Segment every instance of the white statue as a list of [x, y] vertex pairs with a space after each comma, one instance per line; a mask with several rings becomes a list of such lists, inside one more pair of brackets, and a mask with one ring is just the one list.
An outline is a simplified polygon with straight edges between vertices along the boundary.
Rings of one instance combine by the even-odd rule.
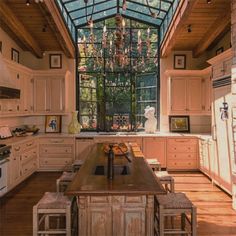
[[155, 115], [155, 108], [153, 107], [148, 106], [144, 109], [145, 111], [144, 115], [147, 120], [145, 122], [145, 126], [144, 124], [145, 130], [145, 132], [148, 133], [154, 133], [156, 130], [157, 124], [157, 120], [154, 115]]

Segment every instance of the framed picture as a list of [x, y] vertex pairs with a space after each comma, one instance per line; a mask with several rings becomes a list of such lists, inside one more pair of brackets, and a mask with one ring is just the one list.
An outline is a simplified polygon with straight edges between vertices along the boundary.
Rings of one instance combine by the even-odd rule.
[[53, 69], [58, 69], [62, 68], [62, 55], [60, 54], [49, 54], [49, 60], [50, 68]]
[[174, 69], [186, 69], [186, 55], [174, 55]]
[[182, 132], [189, 133], [190, 131], [190, 127], [189, 116], [169, 116], [169, 128], [170, 132]]
[[19, 63], [19, 51], [13, 48], [11, 50], [11, 59], [15, 62]]
[[218, 48], [216, 51], [216, 55], [218, 55], [224, 51], [224, 48], [222, 47]]
[[60, 133], [61, 131], [61, 116], [59, 115], [46, 115], [45, 120], [45, 133]]

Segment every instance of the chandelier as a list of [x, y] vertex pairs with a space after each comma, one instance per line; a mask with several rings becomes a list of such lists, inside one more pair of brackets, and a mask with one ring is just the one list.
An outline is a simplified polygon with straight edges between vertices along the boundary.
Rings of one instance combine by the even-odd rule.
[[[86, 18], [90, 32], [86, 39], [85, 34], [80, 42], [84, 55], [95, 59], [93, 65], [94, 69], [99, 68], [105, 65], [106, 69], [112, 72], [118, 68], [123, 70], [136, 71], [141, 71], [145, 70], [145, 66], [147, 62], [150, 62], [157, 66], [158, 64], [158, 53], [157, 49], [153, 52], [151, 45], [150, 28], [139, 28], [135, 35], [131, 36], [136, 38], [135, 43], [127, 43], [128, 38], [130, 37], [129, 33], [129, 29], [126, 28], [126, 21], [120, 13], [117, 13], [115, 17], [115, 27], [112, 28], [112, 30], [106, 26], [106, 23], [104, 23], [101, 36], [101, 47], [99, 48], [97, 43], [98, 41], [97, 36], [94, 32], [94, 28], [93, 15], [94, 10], [92, 7], [92, 11], [89, 20], [86, 13]], [[123, 3], [122, 9], [126, 11], [126, 1], [124, 0]], [[88, 0], [84, 0], [87, 6]], [[104, 61], [105, 54], [107, 60]], [[149, 13], [152, 13], [151, 9]]]

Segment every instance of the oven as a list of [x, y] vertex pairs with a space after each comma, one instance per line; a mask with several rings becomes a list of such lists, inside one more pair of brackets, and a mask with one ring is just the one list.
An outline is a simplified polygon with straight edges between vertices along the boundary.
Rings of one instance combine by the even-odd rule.
[[4, 195], [7, 191], [7, 187], [8, 171], [8, 164], [9, 160], [8, 158], [10, 155], [10, 150], [11, 146], [3, 145], [5, 144], [0, 144], [0, 197]]

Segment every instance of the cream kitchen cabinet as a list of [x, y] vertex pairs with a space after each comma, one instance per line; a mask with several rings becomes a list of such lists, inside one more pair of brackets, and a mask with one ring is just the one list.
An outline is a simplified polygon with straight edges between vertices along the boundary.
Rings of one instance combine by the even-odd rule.
[[200, 139], [199, 140], [199, 167], [201, 171], [209, 177], [211, 178], [211, 170], [210, 164], [211, 153], [210, 155], [211, 148], [208, 146], [210, 145], [208, 140]]
[[184, 138], [180, 137], [182, 138], [167, 138], [167, 169], [170, 170], [196, 170], [199, 168], [198, 159], [198, 139], [194, 138]]
[[79, 160], [83, 160], [84, 162], [88, 156], [90, 152], [94, 142], [93, 139], [94, 138], [76, 138], [76, 152], [75, 159]]
[[66, 137], [51, 137], [49, 138], [40, 138], [39, 141], [39, 169], [42, 170], [62, 170], [71, 169], [71, 166], [74, 160], [75, 150], [75, 145], [74, 138]]
[[157, 159], [161, 164], [162, 169], [163, 168], [166, 168], [166, 138], [148, 137], [144, 137], [143, 140], [143, 151], [145, 158]]
[[184, 70], [186, 71], [178, 70], [169, 70], [165, 72], [169, 78], [169, 97], [168, 95], [169, 103], [169, 114], [176, 115], [174, 114], [181, 115], [179, 114], [186, 115], [191, 115], [191, 114], [195, 115], [210, 114], [211, 110], [211, 93], [210, 68], [201, 71], [195, 70]]
[[47, 113], [58, 112], [64, 112], [65, 110], [65, 83], [64, 78], [39, 77], [35, 78], [34, 79], [34, 111], [37, 112]]
[[9, 189], [13, 188], [15, 186], [21, 182], [37, 170], [38, 165], [37, 164], [37, 143], [35, 139], [34, 139], [23, 142], [17, 143], [12, 145], [12, 153], [10, 157], [9, 170], [10, 176], [9, 185]]

